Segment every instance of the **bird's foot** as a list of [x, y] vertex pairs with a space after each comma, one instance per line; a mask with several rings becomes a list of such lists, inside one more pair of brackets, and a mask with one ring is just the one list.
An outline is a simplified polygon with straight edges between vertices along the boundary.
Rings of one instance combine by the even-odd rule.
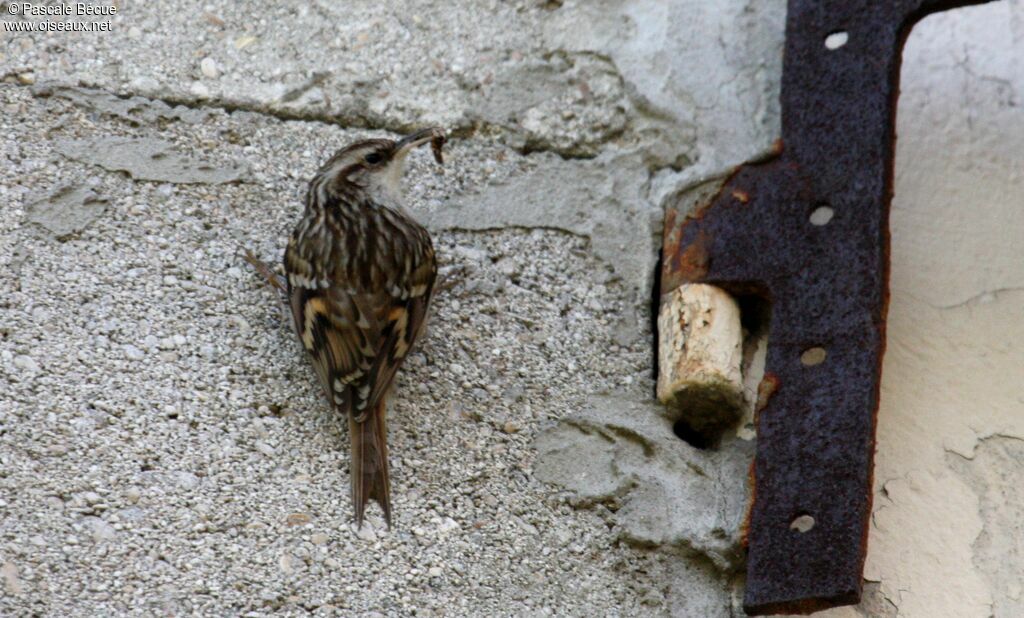
[[276, 275], [266, 263], [258, 259], [249, 249], [245, 249], [244, 258], [260, 275], [264, 277], [271, 286], [282, 292], [287, 292], [287, 289], [281, 278]]
[[287, 287], [279, 276], [274, 273], [269, 265], [259, 259], [249, 250], [245, 248], [243, 257], [256, 271], [260, 275], [264, 278], [271, 287], [277, 290], [277, 297], [280, 310], [281, 310], [282, 322], [286, 329], [291, 327], [292, 323], [291, 311], [289, 307]]

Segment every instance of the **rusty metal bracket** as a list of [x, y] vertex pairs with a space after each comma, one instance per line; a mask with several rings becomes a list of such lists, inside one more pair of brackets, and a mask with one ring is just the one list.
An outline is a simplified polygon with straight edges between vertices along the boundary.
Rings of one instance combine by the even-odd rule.
[[775, 158], [738, 168], [712, 202], [684, 219], [683, 204], [667, 213], [661, 291], [664, 295], [684, 283], [713, 283], [740, 297], [754, 295], [770, 302], [771, 320], [763, 394], [775, 390], [757, 418], [757, 450], [753, 468], [754, 492], [748, 531], [748, 562], [744, 608], [749, 614], [804, 613], [860, 601], [872, 495], [872, 471], [888, 293], [889, 251], [888, 219], [892, 190], [896, 106], [901, 50], [911, 26], [926, 14], [988, 0], [789, 0], [782, 89], [782, 139]]

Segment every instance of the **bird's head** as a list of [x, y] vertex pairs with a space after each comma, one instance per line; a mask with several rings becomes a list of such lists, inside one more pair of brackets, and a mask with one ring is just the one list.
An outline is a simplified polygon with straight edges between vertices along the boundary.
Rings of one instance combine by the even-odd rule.
[[431, 127], [413, 133], [399, 140], [371, 139], [356, 142], [338, 151], [318, 172], [317, 178], [323, 178], [332, 189], [340, 191], [345, 185], [362, 190], [375, 198], [397, 198], [400, 194], [401, 181], [406, 157], [415, 147], [431, 142], [435, 159], [439, 164], [443, 163], [441, 148], [445, 140], [445, 131], [438, 127]]

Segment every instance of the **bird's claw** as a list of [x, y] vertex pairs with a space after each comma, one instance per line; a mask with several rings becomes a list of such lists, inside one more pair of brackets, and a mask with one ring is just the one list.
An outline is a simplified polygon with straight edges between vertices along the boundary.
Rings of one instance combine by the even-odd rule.
[[264, 277], [271, 286], [282, 292], [287, 292], [287, 288], [280, 278], [275, 274], [267, 264], [257, 258], [249, 249], [244, 249], [244, 258], [260, 275]]

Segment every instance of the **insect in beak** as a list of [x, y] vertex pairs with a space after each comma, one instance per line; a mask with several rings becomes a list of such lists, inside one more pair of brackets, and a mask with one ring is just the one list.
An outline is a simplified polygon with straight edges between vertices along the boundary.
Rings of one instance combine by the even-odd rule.
[[408, 153], [412, 149], [425, 143], [430, 142], [435, 161], [439, 164], [443, 164], [442, 147], [446, 141], [445, 133], [444, 129], [437, 127], [430, 127], [413, 133], [403, 138], [396, 143], [395, 147], [396, 155], [400, 157]]

